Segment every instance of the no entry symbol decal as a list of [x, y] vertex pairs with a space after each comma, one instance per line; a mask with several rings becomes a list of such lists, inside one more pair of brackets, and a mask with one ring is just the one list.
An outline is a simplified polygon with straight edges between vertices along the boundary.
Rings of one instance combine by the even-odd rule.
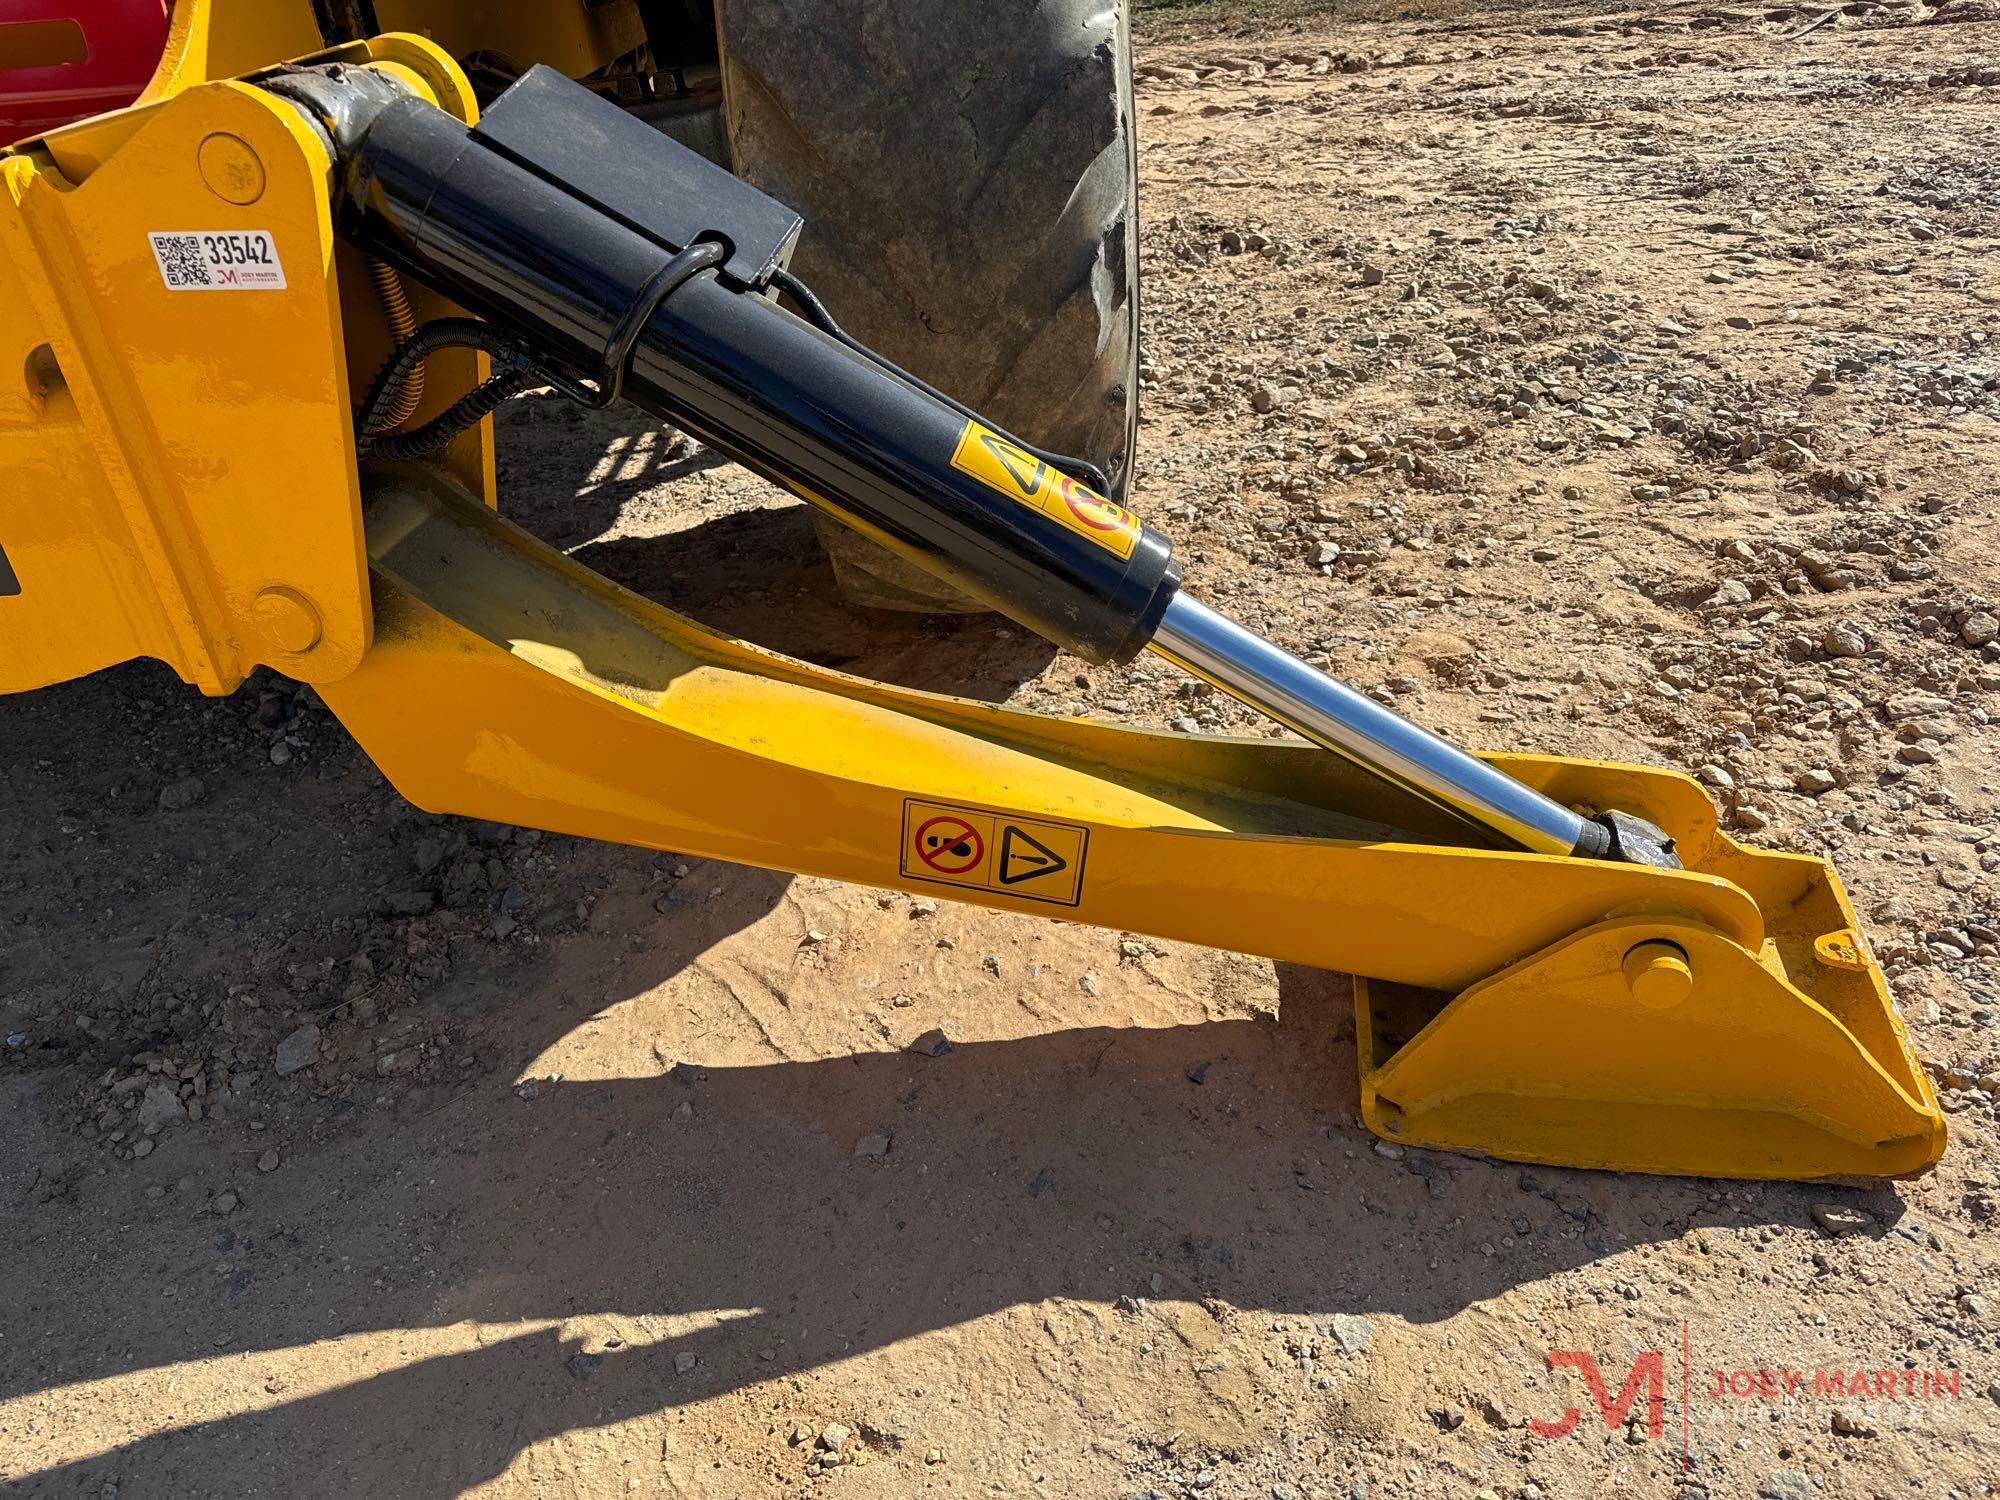
[[963, 875], [975, 869], [984, 858], [985, 844], [981, 834], [964, 818], [954, 815], [942, 815], [925, 821], [917, 830], [915, 852], [920, 860], [932, 870], [944, 875]]

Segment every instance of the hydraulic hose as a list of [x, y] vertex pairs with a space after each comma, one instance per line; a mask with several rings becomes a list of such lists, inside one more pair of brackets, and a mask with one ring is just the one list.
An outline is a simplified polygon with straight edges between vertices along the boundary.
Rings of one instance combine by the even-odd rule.
[[[367, 269], [394, 346], [402, 346], [417, 329], [415, 314], [398, 272], [384, 262], [370, 256], [367, 261]], [[421, 402], [424, 386], [423, 366], [420, 362], [408, 368], [382, 416], [381, 425], [384, 430], [399, 428], [413, 416]]]

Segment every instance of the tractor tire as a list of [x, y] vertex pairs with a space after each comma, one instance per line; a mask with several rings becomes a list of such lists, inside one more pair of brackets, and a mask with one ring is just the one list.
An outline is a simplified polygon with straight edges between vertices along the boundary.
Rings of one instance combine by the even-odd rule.
[[[1114, 499], [1126, 492], [1136, 425], [1138, 315], [1135, 142], [1127, 7], [1098, 0], [720, 0], [719, 13], [725, 119], [735, 171], [804, 215], [807, 227], [792, 267], [851, 333], [906, 369], [1038, 446], [1091, 459], [1109, 476]], [[822, 518], [820, 531], [844, 592], [859, 603], [932, 612], [977, 610], [984, 607], [840, 524]]]

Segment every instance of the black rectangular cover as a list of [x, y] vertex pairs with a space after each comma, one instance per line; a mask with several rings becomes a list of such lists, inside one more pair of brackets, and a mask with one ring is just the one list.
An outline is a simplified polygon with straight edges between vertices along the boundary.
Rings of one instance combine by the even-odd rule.
[[539, 63], [508, 88], [482, 116], [472, 137], [675, 251], [703, 237], [722, 238], [732, 249], [721, 271], [740, 283], [761, 287], [773, 269], [786, 265], [803, 225], [799, 214], [555, 70]]

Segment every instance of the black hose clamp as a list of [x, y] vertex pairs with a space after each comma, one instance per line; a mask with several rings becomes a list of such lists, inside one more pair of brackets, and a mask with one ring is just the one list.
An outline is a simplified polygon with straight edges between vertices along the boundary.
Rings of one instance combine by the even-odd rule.
[[637, 339], [656, 311], [672, 293], [701, 271], [720, 266], [727, 257], [726, 247], [713, 241], [700, 241], [675, 253], [641, 285], [640, 289], [612, 326], [593, 385], [544, 366], [540, 372], [556, 390], [579, 404], [598, 410], [618, 401]]

